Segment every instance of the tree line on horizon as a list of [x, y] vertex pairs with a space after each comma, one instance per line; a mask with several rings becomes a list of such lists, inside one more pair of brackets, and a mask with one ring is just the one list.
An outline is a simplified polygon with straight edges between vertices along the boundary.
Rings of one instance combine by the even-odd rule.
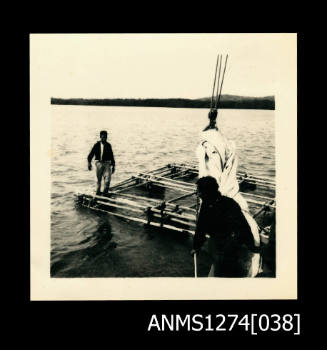
[[[51, 97], [51, 104], [64, 105], [84, 105], [107, 106], [126, 106], [149, 107], [160, 107], [183, 108], [210, 108], [211, 98], [191, 99], [175, 98], [159, 99], [155, 98], [139, 99], [120, 99], [122, 98], [114, 99], [94, 99], [72, 98], [65, 99]], [[226, 109], [262, 109], [275, 110], [275, 101], [274, 96], [258, 97], [248, 97], [229, 95], [222, 95], [220, 101], [219, 108]]]

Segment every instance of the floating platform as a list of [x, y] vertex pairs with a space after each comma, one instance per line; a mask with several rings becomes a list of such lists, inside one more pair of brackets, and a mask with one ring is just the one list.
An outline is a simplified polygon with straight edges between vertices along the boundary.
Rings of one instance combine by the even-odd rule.
[[[194, 236], [199, 205], [196, 190], [196, 183], [198, 176], [198, 170], [196, 165], [191, 163], [172, 163], [157, 169], [138, 174], [111, 187], [108, 195], [97, 195], [93, 193], [76, 193], [75, 198], [77, 205], [125, 219], [161, 228], [188, 233]], [[275, 220], [275, 182], [270, 179], [239, 172], [237, 176], [241, 192], [248, 204], [251, 213], [259, 225], [261, 239], [263, 243], [268, 243]]]

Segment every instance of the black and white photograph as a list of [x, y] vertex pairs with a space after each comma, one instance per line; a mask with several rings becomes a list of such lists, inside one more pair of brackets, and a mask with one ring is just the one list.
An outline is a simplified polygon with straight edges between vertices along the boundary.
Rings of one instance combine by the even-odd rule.
[[31, 104], [31, 296], [37, 299], [65, 300], [234, 299], [269, 299], [296, 298], [296, 243], [296, 34], [213, 34], [34, 34], [30, 34]]

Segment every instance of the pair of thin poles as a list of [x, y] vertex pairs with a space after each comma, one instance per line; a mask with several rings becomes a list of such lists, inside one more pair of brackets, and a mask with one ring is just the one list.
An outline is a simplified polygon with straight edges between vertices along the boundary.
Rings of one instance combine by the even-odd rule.
[[[220, 82], [221, 71], [222, 65], [223, 55], [218, 54], [217, 59], [215, 73], [213, 88], [212, 95], [211, 99], [210, 110], [214, 109], [218, 109], [221, 96], [222, 87], [223, 85], [226, 68], [227, 64], [228, 56], [227, 54], [225, 58], [224, 68], [221, 81]], [[219, 70], [218, 74], [218, 81], [217, 78], [217, 70]], [[216, 92], [216, 98], [215, 95], [215, 88], [217, 89]], [[216, 87], [216, 83], [217, 81], [217, 85]], [[218, 68], [219, 65], [219, 69]]]
[[[225, 73], [227, 64], [228, 56], [227, 54], [225, 58], [224, 68], [221, 81], [220, 80], [221, 71], [222, 65], [223, 55], [218, 54], [217, 59], [215, 73], [213, 88], [210, 107], [210, 110], [217, 109], [218, 109], [221, 96], [221, 94]], [[194, 277], [197, 278], [197, 261], [196, 254], [195, 252], [193, 256], [194, 260]], [[217, 73], [218, 67], [219, 65], [218, 80], [217, 79]], [[216, 96], [214, 99], [215, 93], [215, 88], [217, 89], [216, 92]], [[217, 87], [216, 85], [217, 82]]]

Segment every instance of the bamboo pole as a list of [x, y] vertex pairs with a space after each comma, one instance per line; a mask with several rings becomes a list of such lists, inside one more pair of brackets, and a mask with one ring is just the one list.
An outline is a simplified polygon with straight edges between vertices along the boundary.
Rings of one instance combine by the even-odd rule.
[[123, 191], [136, 188], [140, 187], [144, 185], [144, 183], [139, 183], [137, 184], [136, 184], [132, 186], [122, 188], [112, 192], [114, 194], [120, 195], [122, 192]]
[[[183, 185], [181, 186], [191, 187], [195, 187], [195, 185], [190, 183], [188, 183], [184, 181], [176, 180], [161, 176], [160, 176], [155, 175], [150, 177], [150, 182], [153, 178], [156, 179], [162, 179], [167, 182], [171, 182], [172, 184]], [[144, 176], [145, 175], [141, 173], [140, 176]]]
[[183, 171], [184, 174], [182, 174], [178, 176], [174, 177], [174, 179], [180, 179], [185, 177], [189, 177], [193, 175], [193, 174], [189, 172], [185, 172]]
[[[253, 218], [257, 217], [258, 215], [266, 209], [267, 203], [265, 203], [262, 207], [262, 208], [257, 211], [253, 216]], [[275, 201], [273, 199], [270, 204], [271, 204]]]
[[[163, 210], [163, 214], [166, 215], [167, 215], [181, 219], [186, 219], [191, 221], [195, 221], [195, 217], [194, 216], [184, 215], [180, 214], [165, 210]], [[161, 214], [161, 210], [160, 210], [156, 208], [150, 208], [150, 211]]]
[[211, 100], [210, 109], [212, 109], [213, 103], [214, 93], [216, 81], [217, 72], [218, 64], [220, 56], [221, 55], [217, 55], [217, 59], [215, 71], [214, 81], [212, 95]]
[[[263, 177], [259, 177], [243, 172], [238, 172], [237, 175], [239, 176], [246, 177], [246, 179], [250, 179], [251, 178], [265, 181], [268, 183], [270, 182], [274, 184], [274, 182], [271, 178]], [[172, 163], [173, 167], [186, 168], [190, 170], [194, 170], [198, 172], [198, 169], [196, 164], [194, 164], [185, 162], [183, 163]]]
[[259, 186], [273, 190], [274, 188], [275, 190], [275, 186], [274, 184], [260, 183], [259, 183], [254, 180], [252, 181], [253, 180], [248, 181], [250, 180], [245, 181], [249, 184], [253, 184]]
[[[161, 205], [159, 204], [163, 201], [160, 201], [157, 199], [141, 196], [132, 194], [122, 193], [114, 193], [116, 192], [112, 193], [116, 196], [119, 196], [133, 199], [150, 202], [156, 203], [157, 205]], [[110, 191], [109, 193], [111, 193]]]
[[126, 185], [116, 188], [111, 188], [110, 190], [114, 193], [118, 193], [122, 191], [127, 190], [131, 188], [138, 187], [138, 184], [136, 184], [136, 180], [134, 178], [135, 183], [126, 184]]
[[[158, 201], [157, 199], [150, 198], [137, 195], [122, 193], [117, 193], [119, 194], [113, 193], [115, 196], [119, 196], [134, 199], [140, 201], [145, 201], [155, 203], [154, 207], [160, 206], [162, 203], [162, 201]], [[179, 206], [180, 209], [188, 210], [193, 211], [191, 208], [184, 206]], [[166, 204], [167, 205], [175, 208], [177, 206], [167, 201]], [[147, 203], [146, 207], [150, 206], [148, 204]], [[103, 197], [101, 198], [106, 198], [107, 200], [107, 197]], [[150, 204], [151, 207], [153, 205], [151, 204]], [[111, 194], [111, 192], [108, 193]]]
[[147, 173], [148, 172], [143, 173], [144, 175], [151, 176], [165, 175], [166, 176], [171, 174], [171, 172], [172, 174], [171, 169], [168, 169], [164, 170], [158, 173], [151, 173], [153, 172], [149, 173], [151, 172]]
[[196, 279], [197, 277], [197, 262], [196, 253], [194, 253], [193, 255], [194, 259], [193, 257], [194, 261], [194, 273]]
[[240, 183], [241, 181], [244, 182], [244, 181], [250, 184], [254, 184], [259, 186], [274, 187], [276, 186], [275, 183], [271, 182], [271, 183], [265, 181], [261, 181], [257, 179], [247, 178], [237, 178], [237, 179]]
[[171, 164], [168, 164], [159, 168], [154, 169], [146, 172], [146, 173], [150, 174], [151, 173], [160, 172], [164, 170], [168, 170], [169, 169], [169, 165]]
[[[274, 186], [276, 184], [275, 183], [272, 179], [265, 177], [259, 177], [247, 174], [248, 173], [238, 172], [237, 175], [238, 177], [242, 177], [242, 181], [244, 176], [246, 181], [251, 180], [265, 183], [266, 184], [270, 184]], [[175, 167], [180, 168], [188, 169], [189, 171], [193, 171], [197, 173], [198, 173], [198, 171], [197, 166], [190, 163], [173, 163]]]
[[176, 164], [178, 163], [174, 164], [175, 167], [180, 168], [185, 168], [190, 170], [197, 171], [198, 173], [198, 169], [195, 167], [191, 167], [182, 163], [183, 164]]
[[[93, 210], [98, 211], [105, 213], [109, 215], [113, 215], [119, 217], [129, 220], [146, 224], [157, 227], [161, 227], [180, 232], [185, 232], [189, 233], [193, 235], [195, 234], [195, 231], [184, 229], [179, 228], [166, 224], [161, 225], [160, 223], [152, 222], [148, 223], [148, 221], [144, 219], [133, 217], [104, 210], [103, 210], [99, 208], [92, 207], [89, 209]], [[210, 235], [206, 235], [207, 238], [210, 238]], [[82, 206], [87, 207], [84, 203]]]
[[[175, 178], [179, 178], [181, 176], [191, 175], [188, 172], [188, 170], [183, 170], [173, 173], [172, 172], [169, 176], [169, 178], [172, 178], [176, 176], [177, 177]], [[177, 176], [175, 175], [179, 175]]]
[[[166, 186], [167, 187], [172, 188], [171, 185], [171, 184], [177, 188], [175, 189], [183, 189], [188, 190], [195, 189], [197, 185], [193, 184], [189, 184], [185, 185], [186, 183], [182, 181], [173, 180], [167, 181], [166, 180], [163, 176], [162, 179], [162, 180], [153, 179], [151, 180], [147, 180], [157, 184], [162, 184]], [[255, 197], [259, 198], [270, 199], [270, 197], [266, 197], [253, 194], [254, 195], [244, 192], [239, 192], [246, 195]], [[268, 185], [259, 184], [262, 186], [270, 188]]]
[[150, 181], [160, 187], [168, 188], [170, 189], [177, 190], [188, 193], [192, 193], [189, 190], [182, 187], [178, 187], [168, 184], [165, 183], [160, 181]]
[[160, 182], [169, 184], [177, 187], [181, 187], [185, 188], [192, 189], [195, 187], [195, 184], [189, 183], [187, 183], [183, 181], [176, 180], [163, 177], [159, 177], [155, 176], [147, 178], [148, 177], [142, 177], [141, 175], [140, 179], [151, 182]]
[[237, 175], [240, 176], [247, 178], [251, 178], [259, 180], [264, 180], [268, 183], [270, 182], [275, 183], [271, 178], [263, 177], [259, 177], [245, 173], [241, 172], [238, 172]]
[[[142, 183], [138, 184], [132, 184], [134, 183], [128, 184], [123, 184], [126, 185], [122, 187], [118, 184], [114, 187], [111, 188], [111, 190], [115, 190], [114, 193], [119, 193], [124, 190], [132, 188], [136, 188], [142, 186], [146, 183], [149, 182], [153, 182], [149, 179], [147, 179], [145, 178], [151, 174], [144, 173], [140, 175], [142, 176], [136, 175], [138, 176], [133, 176], [133, 180], [135, 181], [135, 179], [141, 179], [146, 180]], [[166, 177], [165, 177], [162, 177], [168, 180], [170, 179]], [[157, 176], [156, 174], [155, 176]]]
[[242, 193], [243, 195], [252, 196], [252, 197], [268, 200], [273, 199], [275, 198], [269, 197], [267, 197], [263, 196], [250, 193], [246, 192], [239, 192]]
[[215, 110], [217, 107], [218, 94], [220, 82], [221, 66], [222, 60], [222, 55], [220, 55], [219, 73], [218, 78], [217, 89], [215, 101]]
[[[177, 228], [177, 227], [166, 224], [161, 225], [160, 223], [152, 222], [151, 222], [148, 224], [147, 220], [139, 218], [129, 216], [108, 211], [103, 210], [99, 208], [97, 208], [91, 207], [90, 209], [97, 211], [103, 212], [107, 214], [112, 215], [123, 218], [129, 220], [146, 224], [157, 227], [161, 227], [180, 232], [185, 232], [189, 233], [193, 235], [195, 234], [195, 231], [193, 231], [186, 229]], [[88, 206], [83, 205], [83, 206], [87, 207]]]
[[136, 181], [135, 180], [134, 178], [131, 178], [127, 179], [121, 182], [116, 184], [117, 185], [112, 186], [111, 189], [116, 189], [114, 188], [120, 187], [125, 185], [129, 185], [128, 184]]
[[188, 186], [182, 186], [175, 184], [170, 183], [166, 181], [153, 179], [147, 179], [140, 177], [140, 179], [145, 180], [144, 184], [148, 182], [150, 182], [157, 185], [161, 187], [169, 188], [171, 189], [178, 190], [190, 193], [190, 187]]
[[[193, 223], [187, 222], [176, 218], [170, 217], [166, 217], [168, 218], [164, 218], [164, 220], [167, 219], [171, 220], [171, 221], [186, 225], [186, 226], [190, 226], [195, 227], [195, 224]], [[160, 219], [162, 218], [160, 214], [155, 213], [154, 212], [153, 217], [161, 218]]]
[[[112, 203], [105, 202], [101, 201], [98, 201], [96, 202], [104, 205], [118, 208], [136, 212], [144, 214], [143, 213], [143, 211], [139, 209], [131, 208], [126, 207]], [[89, 208], [93, 208], [95, 207], [91, 207]]]
[[[90, 194], [80, 194], [78, 195], [83, 196], [98, 199], [109, 201], [116, 201], [116, 202], [138, 207], [145, 209], [150, 206], [155, 208], [161, 205], [162, 203], [155, 199], [135, 195], [131, 194], [126, 194], [120, 193], [116, 195], [116, 193], [112, 193], [116, 196], [124, 197], [136, 200], [139, 202], [143, 200], [147, 202], [146, 204], [138, 204], [134, 202], [130, 202], [130, 200], [127, 204], [125, 201], [120, 200], [117, 198], [100, 196], [98, 195], [94, 196]], [[179, 208], [183, 210], [195, 212], [196, 211], [188, 207], [179, 205]], [[164, 203], [173, 209], [177, 206], [173, 204], [168, 201]], [[181, 197], [185, 197], [185, 194], [184, 196]], [[111, 192], [108, 193], [111, 194]]]
[[275, 185], [275, 181], [271, 180], [272, 179], [268, 180], [265, 178], [254, 177], [251, 175], [247, 175], [249, 176], [242, 175], [238, 173], [237, 176], [239, 180], [254, 181], [258, 181], [256, 182], [262, 183], [260, 182], [267, 184]]
[[[194, 210], [189, 207], [180, 205], [177, 204], [178, 208], [183, 209], [181, 210], [195, 212]], [[169, 202], [165, 202], [167, 206], [170, 206], [172, 208], [176, 208], [176, 205]]]
[[[194, 195], [197, 191], [191, 192], [180, 188], [176, 188], [172, 186], [167, 186], [162, 184], [161, 182], [153, 181], [153, 182], [159, 186], [166, 187], [173, 189], [177, 189], [188, 193], [185, 195], [180, 196], [167, 201], [166, 203], [171, 203], [178, 200]], [[118, 192], [113, 192], [114, 195], [127, 196], [131, 198], [140, 199], [142, 199], [148, 201], [154, 201], [160, 205], [160, 202], [157, 200], [144, 197], [125, 194]], [[273, 201], [275, 200], [269, 197], [260, 196], [243, 192], [239, 192], [243, 195], [252, 196], [252, 197], [256, 197], [268, 200], [272, 199]], [[255, 200], [250, 198], [246, 198], [246, 201], [253, 204], [259, 205], [263, 205], [266, 203], [264, 202], [257, 201]], [[88, 194], [83, 194], [89, 196], [93, 198], [101, 198], [107, 200], [111, 198]], [[189, 209], [193, 209], [196, 205], [196, 204], [189, 207], [185, 207], [180, 206], [180, 208]], [[271, 208], [275, 208], [275, 205], [270, 204], [266, 204]]]
[[[142, 208], [146, 208], [146, 205], [137, 204], [137, 203], [129, 201], [127, 204], [125, 199], [125, 201], [124, 201], [118, 198], [106, 197], [97, 195], [93, 196], [92, 196], [88, 194], [84, 194], [85, 197], [90, 197], [93, 199], [99, 199], [103, 201], [104, 199], [108, 203], [112, 201], [129, 205]], [[99, 201], [97, 200], [97, 202], [101, 202]]]
[[123, 204], [140, 208], [145, 209], [146, 209], [147, 206], [143, 204], [143, 205], [138, 203], [127, 200], [116, 198], [108, 198], [104, 197], [108, 200], [108, 203], [113, 201], [114, 202]]
[[[275, 206], [270, 204], [267, 204], [263, 202], [260, 202], [253, 200], [247, 198], [246, 201], [250, 203], [262, 206], [262, 205], [266, 205], [270, 207], [270, 208], [274, 208], [275, 210]], [[197, 204], [196, 203], [192, 205], [191, 204], [190, 208], [196, 208]]]
[[194, 192], [183, 195], [177, 197], [167, 201], [166, 203], [171, 203], [176, 201], [179, 200], [186, 198], [195, 194], [196, 194], [196, 191], [194, 191]]
[[246, 199], [247, 202], [259, 205], [266, 205], [272, 208], [275, 208], [275, 206], [270, 204], [267, 204], [263, 202], [259, 202], [251, 199]]
[[227, 55], [225, 60], [224, 73], [223, 71], [222, 81], [220, 86], [220, 90], [218, 100], [217, 99], [216, 104], [215, 108], [219, 108], [219, 104], [221, 95], [222, 88], [225, 74], [227, 63], [228, 55]]

